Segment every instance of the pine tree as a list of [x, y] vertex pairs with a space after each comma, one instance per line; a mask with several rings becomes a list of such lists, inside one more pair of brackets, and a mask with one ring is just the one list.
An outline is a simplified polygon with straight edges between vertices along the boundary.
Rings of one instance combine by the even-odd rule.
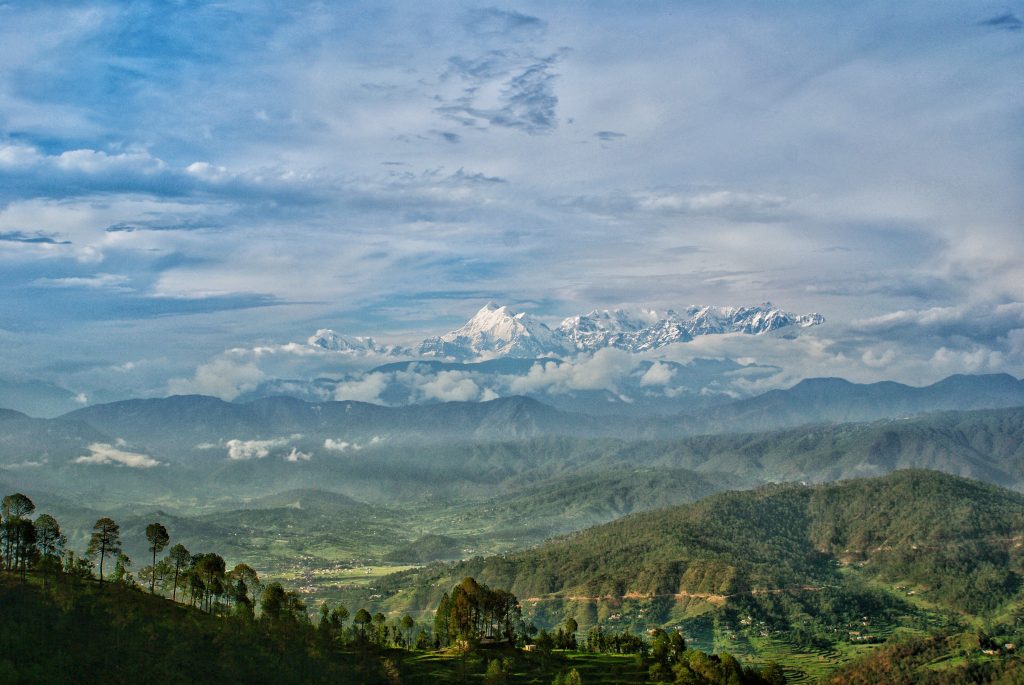
[[[152, 552], [152, 560], [154, 571], [156, 567], [156, 555], [166, 547], [169, 542], [169, 534], [165, 527], [159, 522], [155, 522], [148, 525], [145, 532], [146, 537], [150, 544], [148, 549]], [[154, 572], [151, 577], [151, 593], [155, 593], [155, 585], [156, 573]]]
[[35, 504], [26, 495], [19, 493], [4, 496], [0, 513], [3, 523], [2, 531], [4, 538], [4, 557], [5, 567], [8, 571], [16, 570], [21, 560], [21, 544], [24, 533], [21, 523], [35, 511]]
[[103, 517], [96, 522], [87, 550], [87, 556], [99, 558], [99, 580], [102, 584], [104, 577], [104, 561], [107, 556], [116, 555], [121, 552], [121, 543], [119, 527], [113, 520], [107, 517]]
[[174, 566], [174, 572], [172, 588], [172, 601], [176, 601], [176, 593], [179, 583], [179, 578], [180, 572], [191, 564], [192, 557], [188, 550], [184, 546], [179, 543], [172, 547], [168, 556], [169, 562]]

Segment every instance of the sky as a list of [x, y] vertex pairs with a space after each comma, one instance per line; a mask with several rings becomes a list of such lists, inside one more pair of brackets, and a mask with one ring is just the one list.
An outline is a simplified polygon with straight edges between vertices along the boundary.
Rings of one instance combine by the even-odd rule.
[[667, 358], [725, 357], [785, 367], [776, 384], [813, 374], [925, 384], [952, 373], [1024, 372], [1024, 4], [976, 2], [665, 2], [407, 3], [196, 1], [76, 2], [0, 2], [0, 379], [47, 381], [92, 399], [204, 390], [227, 397], [276, 374], [325, 373], [343, 362], [290, 348], [322, 327], [399, 343], [452, 329], [490, 300], [551, 322], [596, 308], [776, 304], [794, 313], [821, 312], [829, 322], [794, 341], [721, 335], [664, 351]]

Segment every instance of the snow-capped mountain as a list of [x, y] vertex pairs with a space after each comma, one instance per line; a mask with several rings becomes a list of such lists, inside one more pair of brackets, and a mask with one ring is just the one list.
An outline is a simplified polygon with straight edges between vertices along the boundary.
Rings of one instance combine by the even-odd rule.
[[557, 330], [573, 350], [588, 352], [607, 347], [611, 347], [636, 352], [640, 352], [677, 342], [685, 342], [693, 339], [675, 312], [670, 310], [662, 314], [652, 310], [642, 310], [636, 313], [631, 313], [621, 309], [611, 310], [596, 310], [584, 315], [579, 315], [565, 319]]
[[514, 313], [505, 306], [499, 307], [489, 303], [482, 308], [463, 326], [444, 335], [425, 339], [417, 348], [419, 355], [430, 357], [448, 357], [461, 360], [479, 357], [498, 357], [503, 356], [532, 358], [565, 353], [566, 349], [561, 335], [543, 323], [525, 313]]
[[824, 317], [816, 313], [801, 315], [794, 315], [776, 307], [770, 301], [760, 305], [751, 307], [734, 307], [690, 306], [686, 311], [687, 328], [693, 336], [734, 332], [752, 334], [763, 334], [788, 326], [808, 327], [824, 323]]
[[344, 336], [327, 329], [319, 330], [307, 343], [312, 346], [356, 355], [371, 354], [407, 357], [420, 357], [464, 361], [502, 357], [525, 358], [557, 357], [592, 352], [609, 347], [635, 352], [654, 350], [671, 344], [691, 341], [695, 336], [734, 333], [760, 335], [788, 327], [806, 328], [824, 323], [824, 317], [818, 313], [795, 315], [767, 303], [750, 307], [689, 306], [682, 315], [672, 309], [661, 312], [651, 310], [599, 310], [567, 318], [555, 330], [528, 314], [490, 303], [483, 307], [462, 327], [442, 335], [428, 338], [410, 348], [378, 345], [372, 338]]
[[634, 352], [641, 352], [680, 342], [687, 342], [700, 335], [732, 333], [763, 334], [788, 326], [807, 327], [824, 323], [824, 317], [819, 314], [793, 315], [768, 303], [752, 307], [690, 306], [683, 316], [673, 310], [662, 312], [643, 310], [634, 315], [624, 310], [604, 310], [565, 319], [557, 329], [575, 350], [592, 351], [605, 347], [614, 347]]
[[308, 345], [330, 351], [348, 353], [354, 356], [360, 356], [373, 354], [385, 356], [405, 356], [411, 354], [411, 349], [399, 347], [379, 345], [372, 337], [350, 336], [340, 334], [330, 329], [320, 329], [306, 341]]

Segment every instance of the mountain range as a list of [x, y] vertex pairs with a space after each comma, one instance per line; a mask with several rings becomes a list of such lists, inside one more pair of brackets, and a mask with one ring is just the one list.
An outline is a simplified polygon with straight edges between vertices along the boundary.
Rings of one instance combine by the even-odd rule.
[[633, 352], [644, 352], [675, 343], [691, 341], [695, 336], [730, 333], [760, 335], [786, 328], [804, 328], [824, 323], [824, 317], [817, 313], [793, 315], [767, 302], [749, 307], [690, 306], [681, 313], [671, 310], [598, 310], [564, 319], [555, 329], [525, 312], [514, 312], [508, 307], [488, 303], [461, 327], [439, 336], [429, 337], [410, 347], [380, 345], [373, 338], [342, 335], [330, 329], [319, 329], [306, 343], [312, 346], [355, 355], [369, 354], [447, 359], [461, 361], [502, 357], [533, 358], [571, 355], [612, 348]]
[[1006, 374], [953, 376], [926, 387], [914, 387], [893, 382], [858, 384], [836, 378], [807, 379], [786, 390], [775, 390], [755, 397], [669, 417], [593, 416], [577, 412], [566, 412], [527, 397], [511, 397], [482, 402], [455, 402], [391, 407], [352, 401], [308, 402], [285, 396], [263, 398], [249, 402], [230, 402], [202, 395], [130, 400], [84, 407], [53, 420], [33, 419], [8, 409], [0, 413], [0, 424], [7, 432], [4, 443], [11, 445], [13, 431], [46, 432], [46, 444], [74, 435], [96, 442], [103, 440], [179, 450], [230, 440], [266, 440], [296, 435], [333, 438], [354, 444], [375, 439], [469, 441], [513, 440], [555, 436], [636, 439], [669, 439], [690, 435], [758, 432], [806, 425], [895, 419], [939, 411], [1024, 407], [1024, 382]]
[[1024, 486], [1024, 455], [1020, 454], [1024, 382], [1008, 376], [955, 376], [923, 389], [892, 383], [861, 385], [837, 379], [816, 379], [757, 397], [667, 417], [599, 416], [563, 411], [528, 398], [389, 407], [359, 402], [307, 402], [284, 396], [237, 403], [198, 395], [126, 401], [85, 407], [54, 419], [36, 419], [14, 411], [0, 411], [0, 480], [18, 487], [90, 496], [112, 502], [183, 501], [259, 496], [290, 488], [327, 488], [366, 500], [441, 496], [488, 495], [505, 488], [594, 471], [653, 467], [689, 469], [731, 488], [778, 480], [821, 481], [911, 467], [927, 467], [1016, 487]]

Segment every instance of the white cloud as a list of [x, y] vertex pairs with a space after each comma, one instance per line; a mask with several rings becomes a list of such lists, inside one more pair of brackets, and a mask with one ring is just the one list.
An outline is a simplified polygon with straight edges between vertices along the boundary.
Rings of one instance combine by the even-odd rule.
[[417, 386], [424, 396], [429, 399], [436, 399], [443, 402], [470, 401], [478, 399], [481, 393], [480, 389], [469, 373], [456, 371], [442, 371]]
[[114, 171], [129, 171], [133, 173], [149, 173], [162, 170], [167, 167], [163, 161], [144, 152], [134, 152], [111, 155], [104, 152], [90, 149], [78, 149], [63, 152], [55, 156], [36, 156], [33, 161], [47, 163], [60, 170], [90, 174], [96, 174]]
[[261, 440], [248, 440], [234, 439], [228, 440], [225, 444], [228, 450], [227, 455], [229, 459], [239, 461], [265, 458], [270, 455], [271, 451], [288, 446], [290, 442], [301, 438], [301, 435], [294, 435], [289, 438], [277, 438]]
[[0, 468], [13, 470], [26, 469], [32, 469], [41, 467], [48, 463], [48, 459], [44, 458], [40, 460], [25, 460], [21, 462], [14, 463], [0, 466]]
[[127, 292], [132, 289], [126, 285], [130, 279], [124, 275], [101, 273], [94, 276], [87, 277], [41, 278], [33, 281], [33, 285], [42, 287], [65, 288], [84, 288]]
[[896, 353], [892, 348], [888, 348], [881, 352], [878, 352], [872, 349], [866, 349], [862, 355], [862, 361], [868, 366], [874, 368], [883, 368], [891, 365], [896, 358]]
[[302, 461], [310, 461], [311, 455], [307, 453], [302, 452], [293, 447], [290, 453], [285, 456], [285, 461], [296, 463]]
[[675, 369], [667, 364], [656, 362], [644, 373], [640, 380], [640, 386], [665, 386], [672, 382], [675, 375]]
[[328, 450], [343, 453], [350, 451], [359, 451], [368, 446], [376, 445], [383, 442], [383, 438], [379, 436], [375, 435], [365, 444], [350, 442], [340, 439], [327, 438], [324, 443], [324, 448]]
[[87, 446], [91, 454], [82, 456], [72, 459], [72, 463], [98, 465], [114, 465], [135, 468], [150, 468], [158, 466], [162, 463], [145, 454], [126, 451], [105, 443], [94, 443]]
[[34, 147], [18, 144], [8, 145], [0, 146], [0, 168], [5, 169], [12, 169], [23, 168], [38, 164], [42, 157], [38, 150]]
[[373, 403], [380, 403], [380, 395], [387, 387], [389, 380], [388, 375], [383, 373], [371, 373], [360, 379], [344, 382], [337, 385], [334, 394], [334, 399], [340, 401], [346, 400]]
[[238, 362], [225, 356], [221, 356], [197, 368], [192, 379], [173, 378], [168, 383], [168, 394], [199, 394], [215, 396], [230, 401], [243, 392], [254, 389], [265, 377], [264, 372], [252, 362]]
[[942, 347], [935, 351], [930, 361], [934, 368], [944, 370], [947, 374], [956, 373], [987, 373], [1000, 370], [1004, 362], [1003, 352], [979, 346], [964, 350], [955, 350]]
[[510, 380], [509, 389], [512, 394], [525, 394], [544, 391], [549, 393], [560, 394], [575, 390], [606, 390], [617, 393], [621, 379], [635, 369], [643, 359], [638, 355], [612, 348], [597, 350], [593, 355], [582, 355], [570, 362], [559, 364], [552, 362], [535, 364], [525, 376], [515, 377]]

